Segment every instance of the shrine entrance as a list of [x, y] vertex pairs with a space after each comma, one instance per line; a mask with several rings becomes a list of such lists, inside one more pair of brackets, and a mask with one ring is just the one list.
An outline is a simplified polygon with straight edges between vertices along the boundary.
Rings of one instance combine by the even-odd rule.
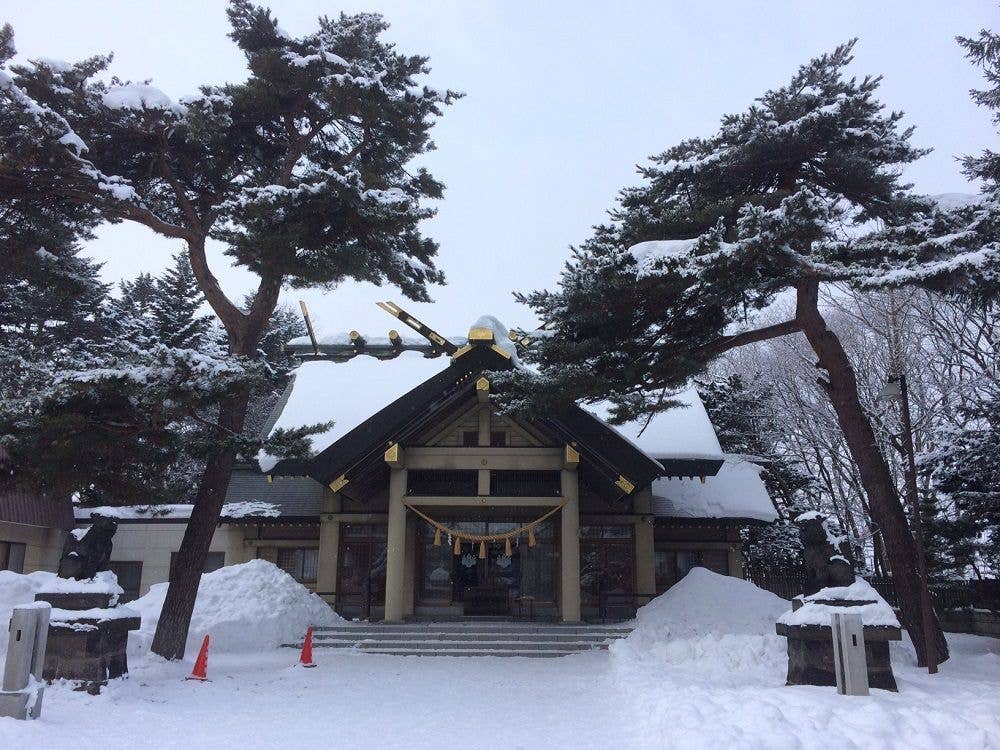
[[[447, 539], [442, 545], [434, 545], [435, 529], [426, 523], [419, 524], [415, 603], [419, 607], [447, 607], [453, 615], [470, 617], [483, 616], [533, 616], [537, 609], [555, 608], [559, 573], [559, 556], [554, 524], [550, 521], [539, 525], [534, 548], [522, 541], [512, 544], [508, 556], [505, 542], [486, 542], [484, 557], [478, 543], [462, 543], [459, 555], [454, 554], [454, 545]], [[449, 523], [452, 528], [472, 534], [496, 534], [517, 528], [521, 524], [513, 522], [466, 521]]]

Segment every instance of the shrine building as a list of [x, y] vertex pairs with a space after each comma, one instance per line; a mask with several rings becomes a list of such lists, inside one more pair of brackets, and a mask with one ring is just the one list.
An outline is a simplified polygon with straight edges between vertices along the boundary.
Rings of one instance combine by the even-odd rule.
[[[393, 332], [379, 340], [356, 333], [323, 339], [310, 334], [287, 344], [302, 362], [263, 429], [265, 433], [332, 421], [328, 430], [312, 437], [313, 458], [283, 461], [262, 453], [255, 465], [239, 467], [233, 474], [207, 569], [259, 558], [271, 560], [320, 595], [344, 616], [391, 622], [488, 616], [574, 622], [623, 620], [697, 566], [742, 577], [741, 528], [776, 519], [757, 464], [747, 457], [724, 455], [702, 403], [692, 388], [676, 396], [685, 405], [632, 424], [610, 426], [605, 405], [581, 405], [519, 419], [500, 412], [494, 402], [496, 375], [519, 365], [518, 347], [531, 344], [524, 335], [511, 335], [494, 319], [482, 318], [462, 338], [443, 337], [389, 302], [382, 306], [420, 334], [416, 339]], [[120, 523], [113, 566], [134, 596], [167, 579], [183, 531], [187, 506], [167, 506], [148, 510], [112, 509]], [[79, 510], [78, 520], [85, 523], [93, 509]]]

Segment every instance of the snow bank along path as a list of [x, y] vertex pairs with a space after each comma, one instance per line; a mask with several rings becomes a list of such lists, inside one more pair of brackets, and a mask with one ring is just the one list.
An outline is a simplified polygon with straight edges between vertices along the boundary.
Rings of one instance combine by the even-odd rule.
[[[333, 625], [344, 621], [319, 597], [311, 593], [287, 573], [268, 561], [253, 560], [243, 564], [223, 567], [202, 577], [187, 641], [187, 653], [195, 654], [205, 635], [211, 635], [211, 652], [259, 651], [301, 640], [309, 626]], [[141, 615], [141, 629], [130, 635], [129, 657], [145, 654], [151, 644], [167, 590], [168, 583], [152, 585], [148, 593], [127, 605]]]
[[965, 635], [949, 635], [953, 656], [934, 678], [917, 668], [910, 641], [890, 644], [899, 693], [875, 690], [869, 698], [838, 697], [834, 688], [784, 686], [787, 664], [785, 640], [774, 633], [775, 619], [792, 608], [790, 603], [745, 581], [695, 567], [682, 581], [638, 611], [633, 634], [611, 646], [624, 699], [634, 709], [640, 735], [661, 746], [692, 748], [1000, 748], [1000, 640]]
[[[224, 567], [202, 577], [190, 628], [186, 651], [193, 656], [206, 633], [211, 635], [212, 653], [241, 651], [250, 652], [271, 649], [282, 644], [301, 640], [308, 626], [332, 625], [344, 622], [326, 603], [272, 563], [262, 560], [253, 560], [244, 564]], [[46, 571], [24, 575], [0, 570], [0, 620], [3, 624], [1, 655], [7, 648], [6, 626], [14, 606], [31, 602], [38, 591], [86, 591], [118, 594], [122, 592], [113, 574], [106, 572], [89, 582], [68, 581]], [[129, 655], [133, 660], [146, 654], [150, 647], [165, 597], [168, 584], [157, 584], [144, 596], [126, 605], [141, 617], [141, 628], [129, 635]]]

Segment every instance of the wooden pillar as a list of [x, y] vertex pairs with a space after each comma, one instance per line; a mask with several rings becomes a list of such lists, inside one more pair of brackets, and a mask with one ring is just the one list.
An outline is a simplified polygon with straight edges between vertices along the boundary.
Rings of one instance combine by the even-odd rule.
[[335, 595], [337, 584], [338, 561], [340, 532], [340, 520], [333, 514], [341, 512], [341, 499], [338, 493], [328, 492], [324, 500], [324, 511], [321, 516], [316, 589], [323, 599], [332, 605], [336, 605]]
[[578, 476], [575, 470], [564, 469], [561, 473], [562, 493], [567, 501], [560, 512], [561, 520], [561, 547], [560, 554], [561, 576], [561, 618], [563, 622], [577, 622], [581, 621], [580, 586], [580, 549], [579, 530], [580, 520], [579, 507]]
[[655, 569], [654, 530], [651, 512], [651, 488], [647, 487], [635, 494], [633, 509], [635, 513], [641, 515], [634, 528], [636, 577], [636, 595], [649, 595], [637, 597], [638, 606], [645, 604], [656, 592]]
[[390, 472], [388, 514], [385, 606], [384, 617], [385, 622], [402, 622], [405, 608], [405, 559], [406, 537], [406, 509], [403, 503], [405, 497], [407, 474], [406, 469], [393, 467]]
[[415, 595], [416, 555], [417, 531], [417, 523], [407, 523], [405, 538], [406, 537], [404, 571], [404, 617], [414, 615]]

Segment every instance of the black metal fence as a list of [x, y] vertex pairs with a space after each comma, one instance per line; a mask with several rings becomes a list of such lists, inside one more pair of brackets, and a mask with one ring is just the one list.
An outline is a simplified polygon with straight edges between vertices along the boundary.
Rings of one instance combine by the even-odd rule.
[[[954, 581], [931, 583], [931, 593], [936, 609], [940, 611], [971, 608], [1000, 611], [1000, 579], [984, 579], [982, 580]], [[789, 600], [802, 593], [805, 580], [804, 575], [794, 574], [782, 575], [758, 572], [749, 572], [746, 578], [757, 586]], [[892, 577], [865, 576], [865, 578], [892, 607], [898, 607], [898, 599]]]

